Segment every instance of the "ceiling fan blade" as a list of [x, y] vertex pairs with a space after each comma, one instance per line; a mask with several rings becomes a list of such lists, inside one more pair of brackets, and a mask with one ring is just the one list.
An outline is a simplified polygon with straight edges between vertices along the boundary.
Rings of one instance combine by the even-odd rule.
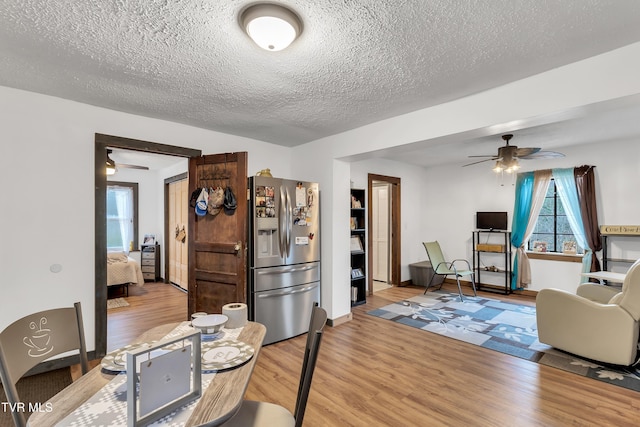
[[517, 157], [522, 158], [522, 157], [531, 155], [531, 154], [539, 152], [542, 148], [534, 147], [524, 147], [522, 148], [516, 148], [514, 156]]
[[521, 156], [518, 158], [523, 159], [543, 159], [560, 158], [565, 157], [565, 155], [561, 153], [552, 151], [539, 151], [532, 154], [524, 156]]
[[[470, 166], [473, 165], [489, 161], [494, 161], [498, 159], [498, 157], [494, 157], [492, 158], [481, 160], [467, 164], [463, 165], [462, 167]], [[468, 156], [471, 157], [475, 157], [473, 156]]]
[[116, 163], [116, 167], [119, 168], [140, 169], [138, 170], [149, 170], [149, 167], [137, 165], [124, 164], [120, 163]]
[[494, 155], [471, 155], [467, 157], [470, 157], [468, 158], [483, 157], [489, 157], [498, 158]]

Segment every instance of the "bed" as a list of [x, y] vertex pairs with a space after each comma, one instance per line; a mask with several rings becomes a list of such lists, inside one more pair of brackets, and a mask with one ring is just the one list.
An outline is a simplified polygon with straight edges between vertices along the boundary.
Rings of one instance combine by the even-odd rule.
[[126, 296], [128, 296], [128, 288], [129, 284], [134, 284], [140, 286], [144, 286], [144, 280], [140, 264], [135, 260], [122, 252], [113, 252], [107, 254], [107, 284], [108, 288], [121, 286], [123, 293], [126, 289]]

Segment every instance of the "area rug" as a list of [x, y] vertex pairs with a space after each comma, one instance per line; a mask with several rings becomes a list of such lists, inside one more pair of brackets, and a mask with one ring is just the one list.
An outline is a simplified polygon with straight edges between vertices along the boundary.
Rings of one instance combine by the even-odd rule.
[[107, 302], [107, 309], [110, 309], [124, 307], [129, 306], [129, 303], [123, 298], [115, 298], [113, 299], [108, 299]]
[[[21, 401], [25, 403], [25, 416], [28, 417], [33, 409], [37, 408], [39, 404], [43, 404], [61, 390], [71, 384], [72, 380], [69, 368], [62, 368], [48, 372], [25, 377], [17, 381], [16, 388]], [[7, 409], [0, 411], [0, 427], [14, 427], [9, 407], [7, 403]], [[0, 402], [7, 402], [7, 399], [1, 384], [0, 387]], [[41, 410], [45, 410], [43, 405]]]
[[552, 348], [538, 341], [537, 332], [535, 307], [527, 306], [485, 297], [475, 297], [465, 296], [462, 303], [457, 293], [434, 291], [369, 311], [368, 314], [500, 352], [626, 388], [640, 391], [640, 370], [632, 367], [611, 366], [581, 358]]

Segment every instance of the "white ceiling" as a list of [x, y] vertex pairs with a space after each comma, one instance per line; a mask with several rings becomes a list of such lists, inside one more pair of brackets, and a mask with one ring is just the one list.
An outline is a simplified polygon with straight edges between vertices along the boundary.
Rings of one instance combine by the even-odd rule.
[[[283, 52], [267, 52], [254, 45], [238, 26], [238, 12], [253, 0], [199, 0], [167, 1], [129, 0], [3, 0], [0, 4], [0, 84], [144, 116], [153, 117], [288, 146], [294, 146], [394, 116], [453, 100], [640, 41], [640, 0], [487, 0], [465, 1], [441, 0], [282, 0], [302, 18], [305, 27], [301, 37]], [[470, 154], [492, 154], [502, 142], [494, 135], [460, 140], [433, 150], [423, 164], [444, 159], [461, 162]], [[559, 129], [533, 128], [519, 132], [515, 145], [552, 149], [562, 145]], [[384, 154], [388, 157], [420, 164], [420, 144]], [[619, 131], [638, 132], [637, 128]]]
[[115, 148], [111, 148], [112, 152], [109, 157], [116, 163], [116, 167], [118, 171], [126, 168], [121, 167], [121, 165], [143, 166], [148, 167], [150, 171], [158, 171], [182, 163], [186, 171], [188, 164], [187, 158], [159, 154]]

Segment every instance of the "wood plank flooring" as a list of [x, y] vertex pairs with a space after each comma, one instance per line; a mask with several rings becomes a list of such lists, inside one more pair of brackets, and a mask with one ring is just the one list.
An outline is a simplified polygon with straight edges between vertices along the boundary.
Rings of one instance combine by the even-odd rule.
[[172, 285], [159, 282], [149, 282], [142, 286], [129, 286], [129, 296], [125, 298], [130, 306], [111, 309], [107, 310], [107, 352], [114, 350], [130, 343], [143, 332], [155, 326], [162, 324], [187, 320], [187, 293]]
[[[304, 426], [636, 426], [640, 424], [640, 393], [617, 387], [552, 368], [367, 315], [366, 311], [421, 293], [424, 289], [412, 287], [393, 288], [369, 295], [367, 304], [353, 308], [353, 320], [337, 327], [326, 327], [305, 417]], [[109, 347], [114, 348], [127, 343], [130, 338], [159, 323], [183, 320], [186, 316], [186, 294], [168, 285], [150, 284], [140, 289], [131, 288], [130, 307], [109, 310]], [[292, 411], [295, 403], [305, 337], [301, 336], [263, 347], [246, 395], [248, 399], [268, 401], [282, 405]], [[535, 304], [531, 297], [513, 295], [508, 299], [527, 304]]]

